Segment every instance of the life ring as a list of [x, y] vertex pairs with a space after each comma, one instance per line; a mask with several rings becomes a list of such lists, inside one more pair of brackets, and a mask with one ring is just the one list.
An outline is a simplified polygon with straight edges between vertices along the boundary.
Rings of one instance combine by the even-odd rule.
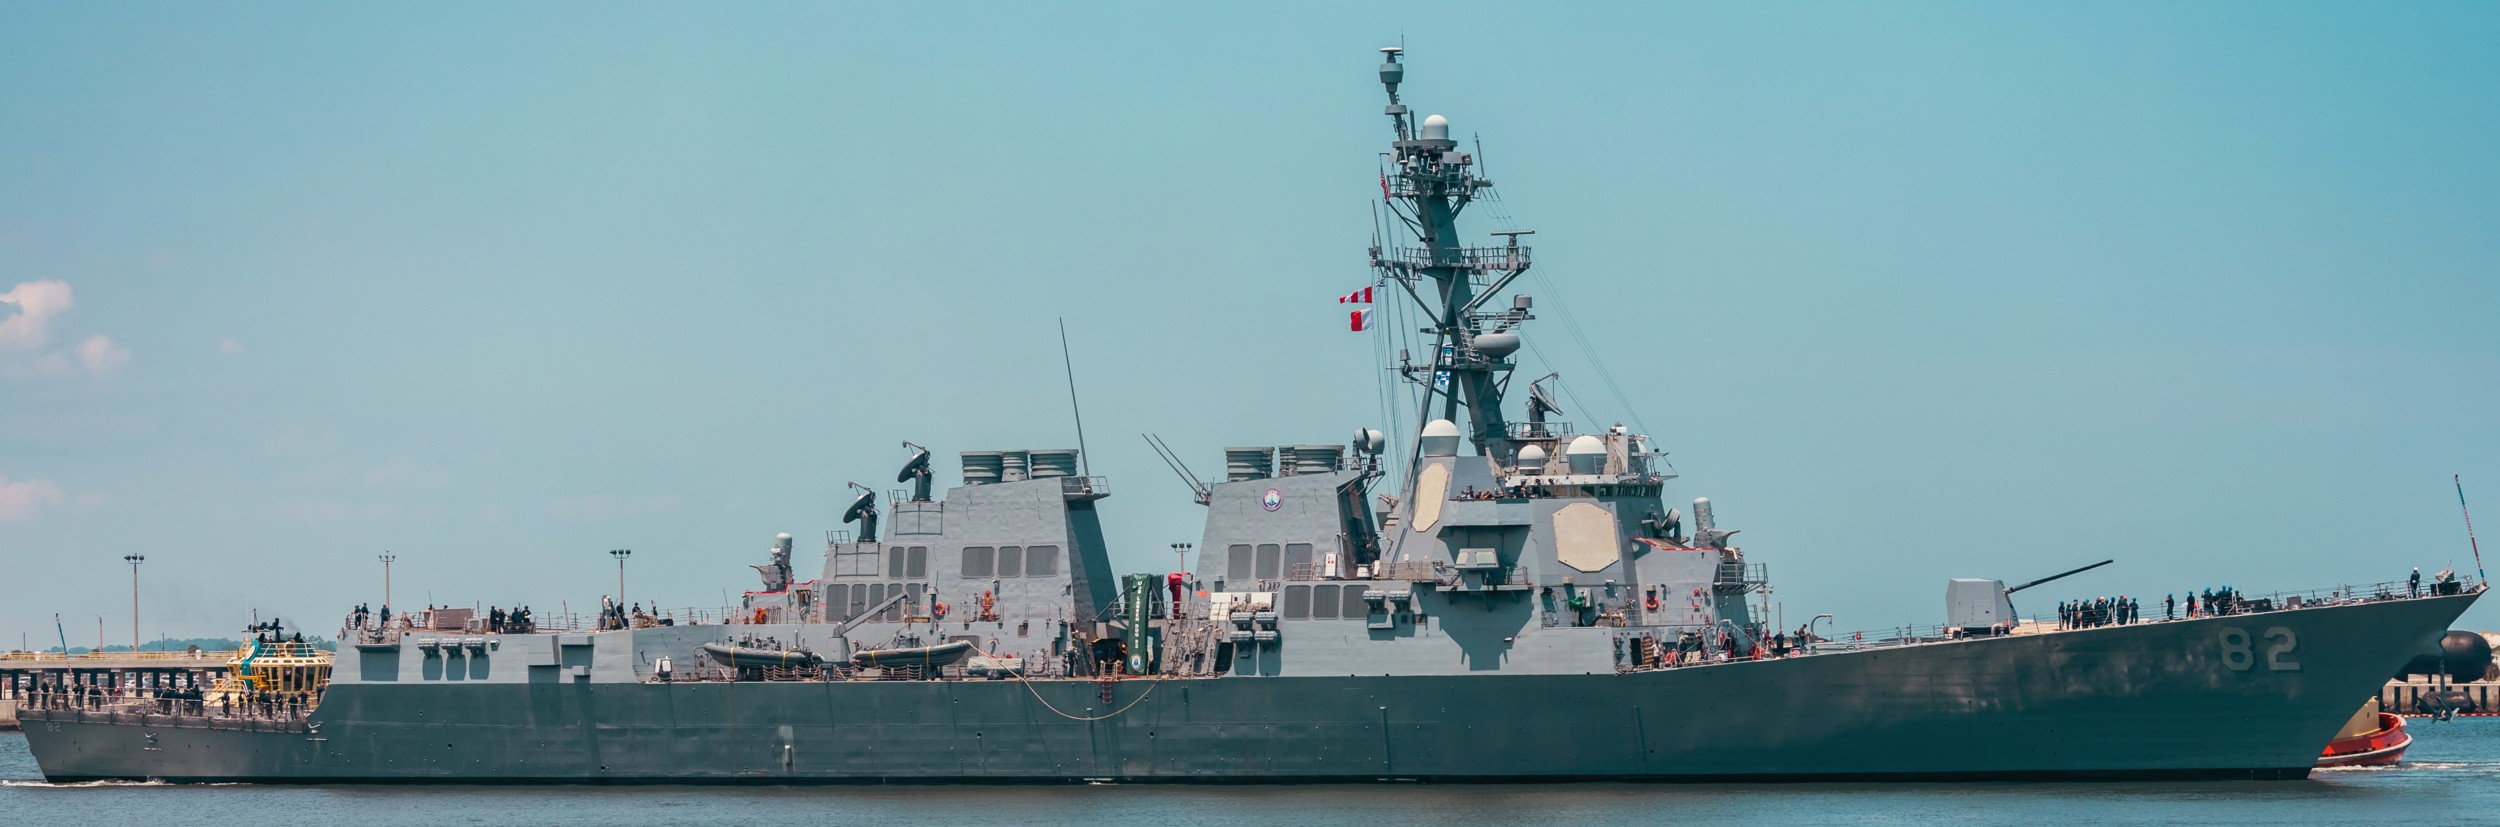
[[948, 614], [949, 608], [948, 604], [941, 602], [934, 602], [932, 609], [934, 618], [942, 619]]
[[1654, 612], [1659, 610], [1661, 604], [1657, 593], [1653, 590], [1648, 593], [1645, 603], [1647, 610]]
[[758, 625], [766, 623], [767, 614], [766, 610], [760, 608], [755, 610], [752, 617], [751, 624], [756, 624]]

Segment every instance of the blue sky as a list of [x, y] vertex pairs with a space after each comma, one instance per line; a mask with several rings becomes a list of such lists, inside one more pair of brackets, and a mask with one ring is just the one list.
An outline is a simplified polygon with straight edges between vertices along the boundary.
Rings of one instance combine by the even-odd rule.
[[145, 552], [146, 637], [231, 632], [259, 612], [323, 621], [380, 592], [379, 551], [398, 551], [397, 603], [580, 605], [614, 589], [609, 548], [633, 547], [628, 593], [669, 606], [718, 605], [780, 530], [817, 542], [855, 480], [888, 489], [903, 439], [954, 451], [1074, 444], [1054, 331], [1066, 318], [1118, 564], [1162, 569], [1170, 542], [1196, 539], [1200, 511], [1136, 435], [1159, 432], [1206, 475], [1227, 445], [1329, 442], [1381, 421], [1371, 340], [1345, 332], [1336, 296], [1360, 285], [1383, 121], [1373, 48], [1405, 38], [1409, 102], [1476, 136], [1516, 224], [1538, 230], [1538, 350], [1569, 376], [1573, 422], [1628, 419], [1561, 325], [1566, 307], [1682, 474], [1670, 497], [1712, 496], [1793, 619], [1834, 611], [1845, 629], [1938, 621], [1946, 577], [2025, 579], [2112, 556], [2120, 562], [2030, 601], [2232, 584], [2253, 592], [2400, 577], [2409, 566], [2471, 565], [2449, 477], [2460, 473], [2500, 527], [2499, 333], [2500, 198], [2500, 11], [2483, 4], [1569, 4], [1292, 4], [1231, 10], [1133, 6], [15, 4], [0, 8], [0, 629], [46, 639], [58, 611], [76, 643], [129, 639], [126, 553]]

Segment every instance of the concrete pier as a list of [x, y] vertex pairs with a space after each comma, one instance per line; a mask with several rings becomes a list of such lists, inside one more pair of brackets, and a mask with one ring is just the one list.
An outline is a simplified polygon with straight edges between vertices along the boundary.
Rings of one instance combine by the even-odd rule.
[[232, 651], [207, 652], [130, 652], [72, 655], [20, 651], [0, 654], [0, 730], [18, 730], [17, 710], [28, 695], [40, 687], [100, 687], [113, 696], [148, 697], [163, 689], [208, 685], [226, 674]]
[[2425, 714], [2422, 699], [2428, 696], [2432, 708], [2437, 708], [2440, 693], [2444, 690], [2451, 705], [2461, 714], [2487, 714], [2500, 712], [2500, 681], [2442, 682], [2419, 676], [2409, 676], [2387, 682], [2381, 689], [2379, 700], [2383, 710], [2403, 715]]

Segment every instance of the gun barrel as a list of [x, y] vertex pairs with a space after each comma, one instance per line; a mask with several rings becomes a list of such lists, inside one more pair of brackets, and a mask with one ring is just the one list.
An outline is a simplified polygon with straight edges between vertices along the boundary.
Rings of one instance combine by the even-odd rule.
[[2009, 594], [2077, 574], [2112, 563], [2115, 559], [2110, 559], [2091, 564], [2008, 588], [2005, 593]]

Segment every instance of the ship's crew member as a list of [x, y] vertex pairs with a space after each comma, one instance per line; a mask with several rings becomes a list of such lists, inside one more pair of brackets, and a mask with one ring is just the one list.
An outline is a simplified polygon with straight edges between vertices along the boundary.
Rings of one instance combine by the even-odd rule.
[[2175, 619], [2175, 596], [2166, 592], [2163, 603], [2165, 621]]
[[2418, 566], [2412, 568], [2408, 583], [2408, 597], [2418, 597], [2420, 588], [2421, 576]]
[[2067, 628], [2070, 615], [2069, 602], [2062, 601], [2057, 604], [2057, 627], [2062, 630]]

